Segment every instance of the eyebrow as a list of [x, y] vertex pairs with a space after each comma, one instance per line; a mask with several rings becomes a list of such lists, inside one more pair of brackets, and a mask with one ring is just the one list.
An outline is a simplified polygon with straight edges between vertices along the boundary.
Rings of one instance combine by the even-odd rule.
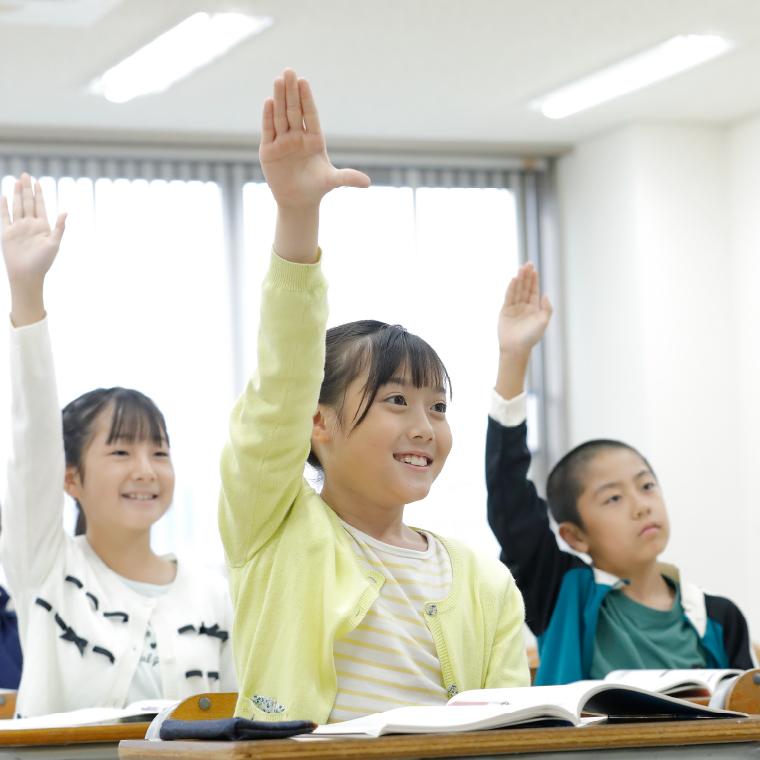
[[[411, 387], [412, 385], [407, 378], [399, 377], [391, 377], [382, 385], [398, 385], [402, 387]], [[438, 386], [433, 388], [434, 391], [438, 393], [445, 394], [445, 390], [442, 386]]]
[[[605, 490], [609, 489], [618, 488], [622, 487], [622, 482], [618, 481], [606, 483], [602, 485], [595, 489], [594, 493], [597, 494]], [[644, 469], [636, 474], [633, 478], [633, 480], [637, 480], [643, 476], [649, 476], [654, 477], [654, 474], [648, 469]]]

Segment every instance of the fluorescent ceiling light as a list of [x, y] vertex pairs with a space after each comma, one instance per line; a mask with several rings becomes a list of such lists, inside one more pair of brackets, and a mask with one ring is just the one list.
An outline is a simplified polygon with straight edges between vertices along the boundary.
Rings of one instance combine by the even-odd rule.
[[560, 119], [660, 81], [719, 56], [731, 49], [733, 43], [717, 35], [679, 35], [656, 46], [574, 82], [539, 99], [533, 103], [547, 118]]
[[224, 54], [243, 40], [268, 28], [272, 23], [271, 17], [258, 17], [237, 13], [210, 13], [199, 12], [187, 18], [107, 71], [92, 84], [92, 90], [103, 95], [111, 102], [122, 103], [142, 95], [163, 92], [176, 82]]

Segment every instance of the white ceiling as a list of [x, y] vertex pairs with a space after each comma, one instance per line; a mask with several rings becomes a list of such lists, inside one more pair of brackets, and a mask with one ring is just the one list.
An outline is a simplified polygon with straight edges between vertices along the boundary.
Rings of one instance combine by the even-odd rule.
[[[730, 123], [760, 111], [760, 0], [239, 0], [0, 0], [0, 136], [7, 138], [126, 137], [245, 144], [256, 139], [261, 102], [270, 89], [273, 76], [288, 65], [313, 82], [324, 125], [335, 144], [350, 145], [450, 143], [486, 150], [508, 146], [544, 146], [554, 151], [596, 133], [633, 121], [666, 120]], [[163, 94], [115, 105], [87, 92], [87, 82], [129, 53], [196, 10], [242, 10], [274, 17], [274, 26]], [[646, 90], [555, 123], [527, 107], [532, 97], [676, 34], [719, 32], [739, 43], [734, 53]]]

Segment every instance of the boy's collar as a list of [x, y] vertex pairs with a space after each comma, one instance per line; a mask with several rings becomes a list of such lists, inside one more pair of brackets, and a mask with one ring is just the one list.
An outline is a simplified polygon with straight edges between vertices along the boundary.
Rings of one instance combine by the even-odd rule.
[[[707, 625], [707, 618], [704, 594], [695, 584], [682, 581], [679, 569], [675, 566], [668, 563], [658, 562], [657, 566], [661, 574], [676, 583], [680, 590], [681, 604], [685, 615], [697, 632], [701, 639], [705, 634]], [[592, 567], [596, 583], [607, 586], [614, 590], [625, 586], [627, 581], [596, 567]]]

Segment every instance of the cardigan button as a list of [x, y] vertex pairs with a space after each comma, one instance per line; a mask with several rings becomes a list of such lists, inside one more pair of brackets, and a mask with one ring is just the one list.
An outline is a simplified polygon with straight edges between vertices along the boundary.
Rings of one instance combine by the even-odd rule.
[[433, 616], [437, 615], [438, 609], [436, 604], [430, 604], [426, 606], [426, 611], [427, 615], [432, 617]]

